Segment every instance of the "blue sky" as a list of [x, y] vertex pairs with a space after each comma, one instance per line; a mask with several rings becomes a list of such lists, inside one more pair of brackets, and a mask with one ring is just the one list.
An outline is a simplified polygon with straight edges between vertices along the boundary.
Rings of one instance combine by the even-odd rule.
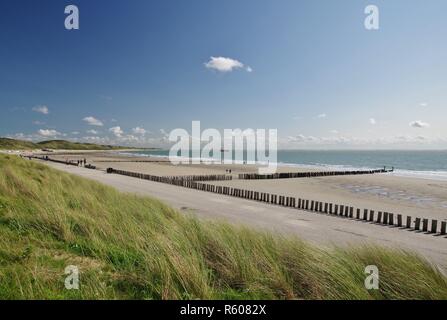
[[[293, 0], [162, 1], [46, 0], [2, 1], [0, 12], [0, 136], [39, 140], [58, 138], [85, 141], [152, 146], [163, 145], [165, 133], [175, 128], [190, 129], [192, 120], [200, 120], [203, 128], [278, 128], [279, 146], [286, 148], [447, 148], [447, 80], [447, 19], [447, 2], [443, 0], [417, 1], [341, 0], [337, 1]], [[377, 5], [380, 11], [380, 30], [371, 31], [364, 29], [364, 9], [369, 4]], [[80, 29], [68, 31], [64, 26], [64, 7], [70, 4], [78, 5], [80, 13]]]

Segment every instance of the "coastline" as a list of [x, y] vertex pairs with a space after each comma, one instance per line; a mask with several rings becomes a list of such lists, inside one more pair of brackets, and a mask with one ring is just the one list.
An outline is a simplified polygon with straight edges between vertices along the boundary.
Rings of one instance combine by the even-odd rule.
[[[402, 176], [398, 173], [388, 173], [369, 175], [339, 176], [327, 177], [266, 180], [238, 180], [237, 175], [241, 173], [256, 173], [259, 166], [246, 164], [211, 164], [207, 163], [186, 165], [172, 165], [166, 157], [137, 156], [121, 150], [117, 151], [110, 151], [78, 153], [54, 153], [48, 155], [61, 160], [73, 160], [86, 158], [87, 162], [104, 171], [108, 168], [161, 176], [212, 175], [228, 174], [230, 169], [234, 179], [230, 181], [215, 182], [212, 184], [241, 188], [245, 188], [256, 191], [274, 193], [292, 196], [300, 196], [318, 201], [326, 201], [385, 211], [438, 219], [442, 221], [447, 221], [447, 180], [428, 179], [412, 176]], [[329, 171], [329, 167], [280, 165], [277, 172]]]

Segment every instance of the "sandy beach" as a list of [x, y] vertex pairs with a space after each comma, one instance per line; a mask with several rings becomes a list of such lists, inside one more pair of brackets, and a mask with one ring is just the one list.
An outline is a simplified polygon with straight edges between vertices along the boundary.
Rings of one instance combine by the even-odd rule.
[[[211, 193], [115, 174], [108, 174], [100, 170], [93, 170], [51, 162], [42, 162], [54, 168], [97, 181], [115, 188], [123, 192], [153, 197], [162, 201], [186, 214], [192, 214], [204, 220], [213, 222], [222, 221], [238, 226], [244, 226], [269, 231], [277, 234], [292, 235], [320, 246], [329, 247], [346, 247], [362, 245], [377, 245], [416, 252], [430, 260], [443, 270], [447, 270], [447, 253], [445, 243], [445, 236], [435, 236], [412, 230], [400, 230], [399, 228], [380, 225], [374, 223], [318, 214], [312, 212], [268, 204], [260, 202]], [[228, 181], [233, 185], [242, 184], [252, 187], [261, 182], [262, 187], [267, 188], [273, 182], [273, 187], [276, 192], [285, 186], [280, 180], [264, 181], [236, 181]], [[317, 184], [309, 192], [314, 198], [318, 195], [328, 196], [324, 193], [331, 188], [319, 179]], [[302, 182], [301, 187], [311, 184], [311, 179], [293, 179], [296, 188], [301, 185], [298, 181], [308, 181]], [[346, 200], [362, 202], [366, 200], [358, 199], [355, 194], [346, 196]], [[371, 204], [381, 206], [381, 200], [370, 198]], [[335, 198], [341, 194], [335, 192], [329, 195]], [[396, 208], [404, 209], [402, 205], [395, 204]], [[280, 186], [275, 189], [275, 183]]]
[[[234, 180], [228, 181], [211, 182], [215, 184], [233, 187], [321, 201], [338, 203], [356, 207], [398, 213], [406, 215], [438, 219], [442, 221], [447, 220], [447, 181], [434, 180], [396, 176], [388, 173], [370, 175], [338, 176], [311, 178], [280, 179], [270, 180], [237, 180], [237, 173], [256, 173], [258, 168], [254, 165], [233, 165], [211, 164], [179, 165], [172, 165], [167, 158], [153, 157], [139, 157], [117, 152], [73, 152], [59, 151], [48, 155], [52, 158], [63, 160], [72, 160], [85, 159], [91, 164], [102, 170], [111, 168], [160, 176], [226, 174], [230, 169]], [[315, 171], [315, 168], [308, 168], [284, 166], [277, 168], [279, 172]]]

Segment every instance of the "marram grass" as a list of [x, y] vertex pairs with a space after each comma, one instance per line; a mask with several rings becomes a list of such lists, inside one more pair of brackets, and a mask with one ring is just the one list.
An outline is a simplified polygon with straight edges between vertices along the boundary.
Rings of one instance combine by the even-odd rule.
[[[202, 222], [191, 216], [183, 215], [154, 199], [124, 194], [104, 185], [54, 170], [46, 166], [12, 156], [0, 155], [0, 299], [447, 299], [447, 278], [426, 261], [411, 253], [374, 247], [362, 247], [343, 249], [321, 249], [294, 238], [288, 238], [220, 223]], [[364, 268], [372, 263], [380, 269], [380, 290], [366, 290]], [[76, 265], [80, 271], [80, 290], [67, 290], [64, 285], [65, 269], [69, 265]]]

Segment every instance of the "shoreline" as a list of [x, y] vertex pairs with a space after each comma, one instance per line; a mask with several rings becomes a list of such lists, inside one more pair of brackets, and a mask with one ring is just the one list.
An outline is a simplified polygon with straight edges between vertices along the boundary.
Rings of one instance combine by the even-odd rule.
[[[369, 175], [355, 175], [265, 180], [238, 180], [238, 174], [245, 173], [257, 173], [258, 166], [252, 165], [230, 164], [208, 164], [172, 165], [167, 158], [153, 157], [146, 156], [142, 157], [123, 154], [118, 151], [71, 154], [49, 154], [49, 156], [61, 160], [73, 160], [86, 158], [88, 163], [103, 171], [108, 168], [150, 175], [161, 176], [221, 175], [226, 174], [234, 175], [232, 181], [213, 182], [213, 184], [289, 196], [301, 197], [318, 201], [331, 202], [372, 209], [405, 214], [415, 217], [422, 216], [447, 221], [447, 181], [414, 177], [399, 176], [393, 173], [380, 173]], [[282, 166], [278, 168], [278, 172], [304, 172], [317, 171], [317, 168]], [[148, 161], [141, 161], [143, 157]]]
[[[374, 167], [354, 166], [348, 165], [320, 164], [306, 164], [282, 162], [277, 162], [276, 164], [278, 168], [293, 168], [314, 170], [333, 171], [358, 170], [374, 170], [380, 168]], [[439, 181], [447, 181], [447, 171], [439, 170], [415, 170], [395, 168], [393, 173], [390, 174], [399, 177], [417, 178], [419, 179]], [[155, 155], [134, 153], [127, 151], [113, 150], [117, 153], [129, 157], [154, 158], [160, 158], [169, 161], [169, 157], [164, 155]], [[206, 161], [215, 161], [215, 159], [210, 158], [206, 158]], [[162, 152], [167, 150], [158, 150]], [[243, 163], [235, 163], [241, 165]], [[131, 150], [134, 151], [141, 151], [139, 150]], [[260, 166], [265, 165], [261, 163]]]

